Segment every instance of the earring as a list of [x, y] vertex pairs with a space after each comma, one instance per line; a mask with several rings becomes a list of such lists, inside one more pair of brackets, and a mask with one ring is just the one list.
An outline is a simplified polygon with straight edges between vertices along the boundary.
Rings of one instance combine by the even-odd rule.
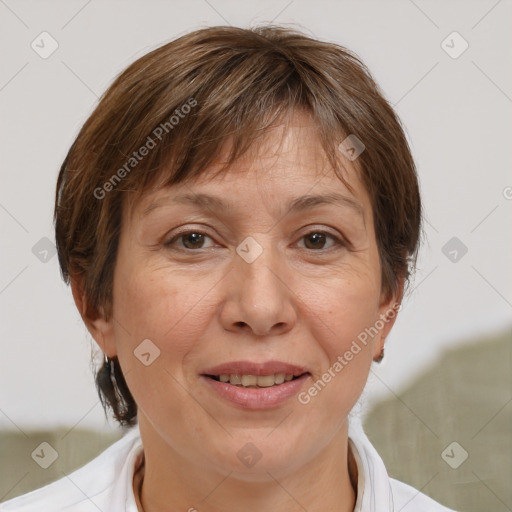
[[104, 366], [109, 375], [109, 377], [112, 383], [115, 384], [115, 375], [114, 360], [108, 357], [106, 353], [104, 353]]
[[383, 347], [380, 354], [379, 355], [376, 359], [373, 360], [378, 363], [379, 363], [383, 360], [384, 356], [384, 347]]

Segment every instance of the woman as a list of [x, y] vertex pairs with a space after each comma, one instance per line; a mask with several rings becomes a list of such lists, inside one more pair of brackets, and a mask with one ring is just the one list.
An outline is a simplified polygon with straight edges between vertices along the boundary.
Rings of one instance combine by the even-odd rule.
[[372, 362], [380, 360], [418, 250], [421, 208], [415, 165], [399, 121], [362, 62], [348, 50], [278, 26], [251, 28], [213, 27], [190, 33], [155, 50], [136, 61], [115, 80], [81, 130], [63, 164], [58, 178], [55, 214], [56, 236], [60, 265], [85, 324], [106, 357], [96, 377], [100, 397], [122, 426], [131, 427], [124, 437], [83, 468], [50, 485], [3, 504], [3, 511], [159, 511], [304, 510], [432, 512], [448, 510], [413, 488], [389, 478], [380, 457], [349, 414], [363, 391]]

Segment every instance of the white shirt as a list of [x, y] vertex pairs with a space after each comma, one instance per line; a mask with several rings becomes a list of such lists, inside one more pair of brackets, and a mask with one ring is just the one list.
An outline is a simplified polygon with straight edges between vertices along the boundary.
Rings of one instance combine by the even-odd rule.
[[[0, 504], [0, 512], [138, 512], [133, 491], [133, 482], [134, 472], [142, 460], [143, 448], [138, 426], [134, 426], [120, 439], [94, 459], [73, 473], [43, 487]], [[382, 460], [360, 426], [355, 426], [349, 421], [349, 440], [358, 469], [357, 499], [354, 512], [453, 512], [410, 486], [389, 477]]]

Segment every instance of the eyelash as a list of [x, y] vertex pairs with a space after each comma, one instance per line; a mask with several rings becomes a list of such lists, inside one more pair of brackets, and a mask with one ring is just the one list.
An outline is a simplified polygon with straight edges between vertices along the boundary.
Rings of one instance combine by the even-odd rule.
[[[334, 246], [345, 247], [348, 245], [343, 239], [341, 239], [329, 232], [320, 230], [313, 230], [301, 236], [300, 239], [301, 240], [312, 234], [319, 234], [324, 235], [328, 238], [330, 238], [335, 242], [333, 247], [325, 249], [310, 249], [311, 252], [319, 253], [320, 252], [327, 251], [334, 248]], [[199, 230], [186, 230], [178, 233], [170, 240], [164, 244], [166, 247], [171, 248], [176, 241], [190, 234], [198, 234], [203, 235], [213, 240], [213, 237], [212, 237], [206, 233]], [[185, 247], [180, 247], [175, 249], [177, 250], [185, 252], [198, 252], [207, 248], [190, 249]]]

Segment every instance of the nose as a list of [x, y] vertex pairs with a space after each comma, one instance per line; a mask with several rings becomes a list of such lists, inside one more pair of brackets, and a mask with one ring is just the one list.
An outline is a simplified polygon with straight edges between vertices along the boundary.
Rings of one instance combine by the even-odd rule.
[[260, 336], [284, 334], [293, 328], [297, 319], [297, 314], [294, 306], [296, 297], [286, 280], [286, 265], [283, 259], [278, 256], [275, 251], [267, 247], [254, 261], [250, 262], [236, 254], [233, 263], [233, 267], [226, 277], [225, 284], [226, 294], [220, 314], [223, 327], [229, 331], [245, 331]]

